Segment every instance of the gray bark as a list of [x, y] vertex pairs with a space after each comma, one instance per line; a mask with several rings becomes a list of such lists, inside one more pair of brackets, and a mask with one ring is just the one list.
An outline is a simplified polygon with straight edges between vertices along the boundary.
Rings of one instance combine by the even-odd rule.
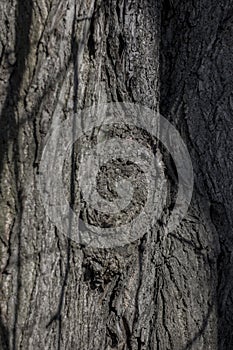
[[[1, 3], [1, 17], [0, 58], [1, 66], [0, 91], [1, 111], [0, 166], [1, 186], [0, 190], [1, 290], [0, 345], [2, 349], [182, 349], [231, 349], [233, 345], [232, 330], [232, 268], [231, 263], [232, 241], [231, 232], [232, 190], [231, 179], [232, 109], [231, 16], [232, 6], [229, 0], [223, 5], [217, 2], [174, 2], [155, 0], [110, 0], [66, 1], [34, 0], [14, 1]], [[139, 103], [154, 110], [158, 110], [177, 127], [188, 146], [193, 162], [195, 177], [195, 187], [191, 206], [187, 215], [176, 230], [166, 236], [160, 221], [141, 238], [123, 247], [107, 249], [97, 249], [76, 243], [60, 233], [47, 216], [39, 195], [38, 180], [40, 160], [50, 126], [60, 117], [64, 119], [74, 116], [78, 109], [88, 107], [93, 103], [118, 101]], [[174, 196], [173, 189], [177, 186], [174, 166], [168, 154], [163, 153], [163, 162], [171, 195], [168, 199], [164, 217], [168, 217]], [[79, 190], [75, 178], [78, 156], [74, 151], [67, 181], [69, 201], [75, 208]]]

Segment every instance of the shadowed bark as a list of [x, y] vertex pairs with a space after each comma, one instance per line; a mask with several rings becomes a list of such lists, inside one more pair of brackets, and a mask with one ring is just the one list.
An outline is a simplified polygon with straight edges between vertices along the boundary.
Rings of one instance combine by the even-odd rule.
[[[0, 130], [0, 252], [1, 256], [0, 345], [1, 349], [161, 349], [231, 349], [233, 345], [232, 330], [232, 236], [232, 186], [231, 182], [232, 154], [232, 76], [231, 3], [178, 1], [142, 0], [114, 0], [16, 1], [0, 3], [1, 15], [0, 60], [1, 64], [0, 95], [1, 109]], [[162, 218], [142, 237], [123, 247], [96, 249], [77, 243], [70, 239], [71, 231], [64, 236], [47, 217], [39, 192], [38, 174], [42, 153], [51, 125], [54, 129], [60, 121], [72, 118], [75, 130], [77, 111], [93, 104], [118, 101], [138, 103], [160, 112], [177, 128], [188, 147], [194, 167], [195, 185], [192, 202], [188, 213], [176, 230], [166, 235], [162, 221], [169, 217], [177, 191], [177, 172], [170, 156], [162, 146], [155, 143], [155, 150], [159, 147], [162, 153], [162, 163], [169, 191]], [[67, 199], [71, 207], [78, 213], [82, 201], [77, 176], [79, 161], [78, 147], [73, 146], [71, 159], [64, 166]], [[69, 217], [71, 229], [73, 216]], [[143, 140], [143, 134], [135, 135]]]

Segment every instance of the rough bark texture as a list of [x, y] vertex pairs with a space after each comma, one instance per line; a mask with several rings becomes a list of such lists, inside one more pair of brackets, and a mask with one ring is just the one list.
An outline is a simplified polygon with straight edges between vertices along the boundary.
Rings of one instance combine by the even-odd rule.
[[[0, 87], [1, 114], [0, 163], [1, 189], [0, 194], [1, 282], [0, 349], [156, 349], [160, 350], [173, 349], [233, 349], [231, 330], [233, 326], [232, 305], [232, 207], [232, 104], [232, 2], [189, 1], [131, 0], [69, 0], [13, 1], [0, 3], [1, 14], [0, 60], [1, 64]], [[90, 106], [95, 102], [108, 102], [112, 101], [137, 102], [153, 109], [158, 110], [177, 127], [188, 146], [192, 158], [195, 175], [195, 189], [190, 211], [177, 230], [165, 236], [159, 223], [140, 239], [122, 248], [96, 249], [79, 245], [61, 234], [47, 217], [38, 192], [38, 171], [43, 148], [49, 128], [57, 123], [58, 117], [63, 119], [75, 114], [78, 109]], [[163, 160], [170, 189], [176, 186], [175, 171], [169, 156], [165, 154]], [[71, 186], [70, 202], [77, 188]], [[173, 196], [167, 202], [167, 217]], [[71, 166], [71, 181], [74, 170]]]

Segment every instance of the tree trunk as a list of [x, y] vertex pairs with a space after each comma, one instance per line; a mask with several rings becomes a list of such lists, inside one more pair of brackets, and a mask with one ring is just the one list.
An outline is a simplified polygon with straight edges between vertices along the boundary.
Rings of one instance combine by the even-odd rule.
[[[0, 205], [1, 293], [0, 344], [2, 349], [178, 349], [229, 349], [233, 348], [232, 327], [232, 280], [231, 253], [232, 201], [231, 168], [232, 121], [230, 115], [232, 105], [231, 88], [232, 84], [231, 41], [231, 5], [229, 1], [223, 5], [216, 1], [203, 3], [151, 0], [93, 0], [41, 1], [31, 0], [19, 1], [1, 2], [1, 28], [0, 53], [1, 69], [0, 170], [1, 178]], [[177, 173], [170, 155], [157, 143], [163, 153], [161, 161], [170, 195], [167, 196], [163, 216], [148, 232], [124, 246], [107, 248], [81, 244], [60, 231], [47, 215], [40, 193], [40, 165], [49, 131], [58, 125], [59, 120], [75, 119], [78, 112], [97, 103], [129, 102], [146, 106], [155, 112], [160, 111], [179, 131], [189, 150], [194, 168], [195, 184], [192, 201], [188, 214], [174, 231], [166, 233], [162, 221], [168, 219], [177, 191]], [[73, 209], [78, 211], [81, 204], [77, 173], [79, 157], [77, 148], [73, 147], [72, 157], [66, 166], [66, 194]]]

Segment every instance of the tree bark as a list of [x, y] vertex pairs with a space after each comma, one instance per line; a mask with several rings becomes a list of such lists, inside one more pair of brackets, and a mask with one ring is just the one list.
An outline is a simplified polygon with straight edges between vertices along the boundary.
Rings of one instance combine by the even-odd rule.
[[[231, 168], [232, 121], [230, 115], [232, 106], [231, 19], [232, 4], [228, 1], [223, 5], [216, 1], [203, 3], [151, 0], [89, 0], [43, 1], [31, 0], [19, 1], [1, 2], [1, 22], [0, 58], [1, 66], [0, 173], [1, 177], [0, 206], [1, 293], [0, 344], [2, 349], [179, 349], [231, 349], [233, 345], [231, 330], [233, 324], [232, 311], [231, 253], [232, 201]], [[192, 202], [188, 213], [175, 231], [166, 234], [160, 221], [141, 238], [125, 246], [101, 249], [79, 244], [63, 235], [47, 216], [40, 196], [38, 179], [42, 154], [50, 128], [56, 126], [59, 119], [63, 120], [76, 115], [77, 111], [97, 104], [117, 101], [138, 103], [162, 113], [180, 132], [188, 147], [194, 167], [195, 185]], [[176, 171], [170, 156], [164, 151], [162, 161], [170, 194], [167, 199], [164, 217], [169, 217], [177, 186]], [[79, 192], [75, 176], [78, 165], [78, 154], [74, 148], [67, 184], [69, 200], [75, 207]]]

